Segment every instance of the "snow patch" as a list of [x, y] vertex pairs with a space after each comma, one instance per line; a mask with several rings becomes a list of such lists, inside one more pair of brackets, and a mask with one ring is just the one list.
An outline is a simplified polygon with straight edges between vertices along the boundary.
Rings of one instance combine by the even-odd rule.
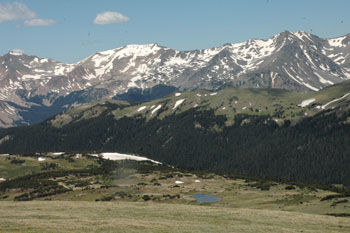
[[333, 85], [334, 83], [330, 81], [325, 79], [317, 73], [314, 73], [319, 79], [320, 82], [324, 84], [328, 84]]
[[54, 72], [55, 75], [63, 75], [67, 72], [71, 71], [73, 68], [73, 66], [70, 66], [66, 67], [61, 64], [57, 66], [56, 65]]
[[166, 65], [169, 66], [188, 66], [189, 64], [188, 60], [180, 57], [179, 54], [178, 50], [175, 55], [168, 60], [166, 61]]
[[123, 51], [123, 55], [126, 56], [136, 55], [137, 56], [148, 56], [148, 55], [157, 53], [161, 48], [160, 46], [156, 44], [151, 44], [139, 45], [133, 44], [135, 45], [128, 45], [124, 47]]
[[302, 83], [289, 73], [285, 67], [284, 66], [284, 70], [288, 75], [290, 77], [295, 81], [300, 84], [302, 84]]
[[328, 42], [330, 46], [335, 47], [340, 47], [344, 46], [342, 43], [342, 42], [346, 37], [347, 36], [342, 36], [344, 37], [341, 37], [333, 39], [329, 39]]
[[9, 53], [10, 55], [19, 56], [20, 56], [24, 54], [24, 51], [19, 49], [12, 49]]
[[146, 106], [142, 106], [136, 111], [139, 112], [143, 110], [146, 109]]
[[311, 64], [315, 67], [317, 67], [312, 60], [312, 59], [306, 50], [303, 51], [305, 55]]
[[46, 159], [42, 157], [38, 157], [38, 161], [41, 162], [46, 160]]
[[83, 76], [84, 79], [89, 80], [96, 78], [95, 75], [92, 74], [92, 73], [88, 73], [90, 74]]
[[303, 82], [302, 82], [304, 85], [310, 89], [315, 91], [319, 91], [319, 89], [314, 87], [307, 83]]
[[163, 105], [158, 105], [157, 107], [152, 110], [151, 115], [152, 115], [159, 110], [162, 106]]
[[321, 106], [322, 109], [324, 109], [329, 105], [342, 99], [343, 99], [349, 95], [350, 95], [350, 93], [348, 93], [343, 96], [337, 99], [335, 99], [329, 102], [324, 105]]
[[176, 97], [181, 96], [181, 93], [175, 93], [175, 95]]
[[[124, 154], [115, 152], [107, 152], [99, 154], [102, 158], [112, 160], [127, 160], [144, 161], [150, 161], [154, 163], [161, 164], [160, 162], [146, 158], [146, 157], [137, 156], [128, 154]], [[92, 156], [98, 156], [96, 154]]]
[[298, 105], [298, 106], [302, 107], [306, 107], [307, 106], [316, 100], [315, 98], [310, 98], [312, 99], [309, 99], [302, 101], [303, 102]]
[[271, 72], [270, 74], [271, 78], [271, 86], [274, 87], [276, 76], [277, 78], [278, 73]]
[[28, 75], [24, 75], [20, 78], [24, 80], [30, 79], [34, 79], [37, 80], [41, 78], [41, 75], [32, 75], [26, 74]]
[[175, 181], [175, 184], [183, 184], [185, 182], [181, 181], [177, 181], [179, 180]]
[[61, 155], [62, 155], [66, 152], [55, 152], [53, 153], [51, 154], [53, 155], [58, 156]]
[[181, 99], [177, 101], [174, 106], [173, 109], [175, 109], [184, 102], [185, 99]]

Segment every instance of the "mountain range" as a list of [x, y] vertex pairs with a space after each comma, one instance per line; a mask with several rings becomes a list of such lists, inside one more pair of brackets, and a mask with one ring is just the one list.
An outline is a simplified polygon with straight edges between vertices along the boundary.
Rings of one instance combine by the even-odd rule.
[[141, 102], [144, 89], [149, 96], [144, 100], [152, 100], [152, 88], [158, 87], [157, 97], [162, 97], [174, 90], [187, 91], [198, 89], [219, 90], [225, 87], [265, 88], [279, 88], [302, 92], [310, 92], [317, 91], [327, 86], [341, 82], [350, 78], [350, 34], [332, 39], [324, 39], [303, 31], [293, 33], [286, 31], [265, 40], [254, 39], [235, 44], [226, 44], [216, 48], [188, 51], [179, 51], [161, 46], [157, 44], [135, 45], [129, 45], [116, 49], [100, 52], [74, 64], [67, 64], [49, 59], [26, 55], [16, 49], [0, 57], [0, 127], [8, 127], [36, 123], [74, 106], [106, 98], [124, 99], [130, 91], [141, 93], [136, 100]]

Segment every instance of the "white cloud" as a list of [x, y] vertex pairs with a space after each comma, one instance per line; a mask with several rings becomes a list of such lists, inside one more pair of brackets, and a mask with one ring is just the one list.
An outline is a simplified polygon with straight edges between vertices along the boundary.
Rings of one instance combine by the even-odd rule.
[[29, 26], [46, 26], [56, 24], [56, 21], [51, 19], [43, 19], [38, 18], [34, 19], [26, 20], [24, 22], [24, 25]]
[[107, 24], [124, 23], [130, 21], [130, 20], [128, 17], [121, 14], [117, 12], [102, 12], [104, 13], [97, 14], [97, 15], [93, 22], [95, 23], [93, 24], [98, 24], [100, 25]]
[[35, 17], [36, 15], [36, 13], [32, 11], [24, 4], [15, 2], [16, 3], [1, 4], [0, 2], [0, 23], [7, 21], [9, 21], [21, 19], [31, 19]]

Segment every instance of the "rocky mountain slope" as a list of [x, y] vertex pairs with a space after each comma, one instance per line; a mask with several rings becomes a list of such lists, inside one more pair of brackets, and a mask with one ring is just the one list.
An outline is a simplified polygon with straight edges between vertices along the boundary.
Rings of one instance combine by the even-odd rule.
[[350, 34], [332, 39], [323, 39], [311, 34], [301, 31], [293, 33], [285, 31], [267, 40], [261, 40], [255, 39], [236, 44], [226, 44], [217, 48], [188, 51], [178, 51], [155, 44], [139, 45], [130, 45], [115, 49], [97, 53], [75, 64], [65, 64], [49, 59], [42, 59], [16, 51], [12, 51], [0, 58], [0, 127], [7, 127], [16, 125], [36, 123], [52, 115], [75, 105], [99, 99], [104, 97], [109, 98], [126, 92], [131, 88], [147, 89], [160, 84], [175, 87], [181, 90], [193, 90], [199, 88], [214, 90], [227, 86], [240, 87], [267, 88], [280, 88], [305, 92], [319, 90], [326, 86], [341, 82], [350, 78]]

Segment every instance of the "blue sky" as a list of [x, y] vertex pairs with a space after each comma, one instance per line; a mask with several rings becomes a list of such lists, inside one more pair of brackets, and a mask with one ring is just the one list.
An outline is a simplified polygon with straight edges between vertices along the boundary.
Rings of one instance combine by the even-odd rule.
[[337, 37], [345, 34], [350, 33], [350, 0], [220, 0], [178, 0], [174, 1], [166, 0], [127, 0], [123, 1], [113, 0], [24, 0], [12, 1], [0, 0], [0, 55], [4, 54], [14, 48], [23, 50], [27, 54], [51, 58], [68, 63], [76, 62], [99, 51], [116, 48], [129, 44], [157, 43], [164, 46], [181, 50], [188, 50], [215, 47], [227, 43], [241, 42], [253, 38], [266, 39], [285, 30], [294, 31], [303, 30], [325, 38]]

